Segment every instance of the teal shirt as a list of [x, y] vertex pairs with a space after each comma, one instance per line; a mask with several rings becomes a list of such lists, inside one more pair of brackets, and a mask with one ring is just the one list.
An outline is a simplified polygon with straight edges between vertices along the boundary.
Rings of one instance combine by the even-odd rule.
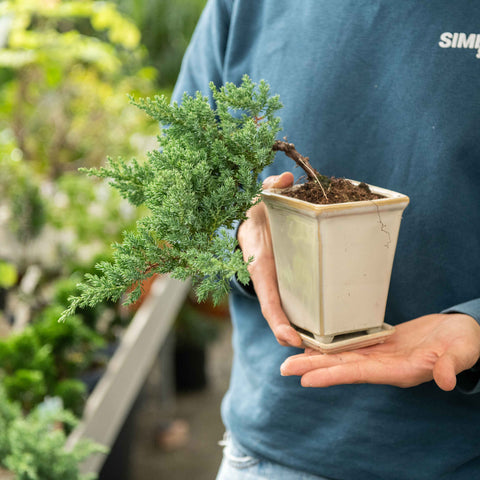
[[[186, 54], [173, 98], [179, 100], [183, 91], [208, 93], [208, 81], [238, 83], [246, 72], [256, 81], [265, 79], [286, 107], [280, 112], [284, 134], [323, 174], [356, 179], [404, 193], [412, 200], [403, 217], [392, 276], [385, 321], [394, 325], [432, 312], [453, 311], [468, 313], [480, 323], [480, 29], [478, 3], [472, 0], [421, 2], [417, 0], [209, 0]], [[303, 390], [297, 378], [280, 377], [279, 368], [284, 359], [299, 350], [279, 346], [261, 315], [257, 300], [239, 289], [231, 294], [231, 310], [234, 327], [234, 363], [230, 387], [222, 406], [223, 421], [240, 443], [254, 454], [306, 472], [342, 480], [480, 479], [480, 395], [441, 391], [433, 382], [407, 389], [375, 385], [355, 385]], [[278, 154], [273, 164], [262, 173], [264, 177], [287, 170], [302, 175], [283, 154]], [[479, 374], [471, 370], [464, 375], [470, 391], [476, 392]]]

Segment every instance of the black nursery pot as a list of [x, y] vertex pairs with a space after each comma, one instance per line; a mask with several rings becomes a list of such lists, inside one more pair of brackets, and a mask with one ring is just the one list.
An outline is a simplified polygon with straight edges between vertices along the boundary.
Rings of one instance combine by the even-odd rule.
[[177, 392], [181, 392], [196, 391], [205, 388], [207, 384], [206, 361], [206, 350], [205, 346], [180, 343], [175, 344], [174, 358], [175, 374], [175, 386]]

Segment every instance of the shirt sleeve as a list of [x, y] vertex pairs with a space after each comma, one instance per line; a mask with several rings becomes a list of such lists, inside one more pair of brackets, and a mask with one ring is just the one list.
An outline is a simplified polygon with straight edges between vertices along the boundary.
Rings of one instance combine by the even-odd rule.
[[[456, 389], [461, 393], [470, 394], [480, 393], [480, 359], [474, 367], [457, 375], [457, 385]], [[480, 325], [480, 297], [461, 304], [454, 306], [442, 311], [442, 313], [460, 313], [469, 315], [475, 319]]]

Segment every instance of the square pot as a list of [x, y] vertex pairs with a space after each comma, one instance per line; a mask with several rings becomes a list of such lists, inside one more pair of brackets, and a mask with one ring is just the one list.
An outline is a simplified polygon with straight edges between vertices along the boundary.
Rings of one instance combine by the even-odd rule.
[[386, 197], [375, 200], [326, 205], [317, 205], [282, 195], [280, 190], [273, 189], [261, 192], [268, 211], [281, 301], [286, 315], [308, 345], [323, 351], [334, 351], [381, 342], [393, 332], [393, 328], [383, 323], [391, 273], [402, 214], [409, 201], [408, 197], [402, 194], [370, 185], [371, 191]]

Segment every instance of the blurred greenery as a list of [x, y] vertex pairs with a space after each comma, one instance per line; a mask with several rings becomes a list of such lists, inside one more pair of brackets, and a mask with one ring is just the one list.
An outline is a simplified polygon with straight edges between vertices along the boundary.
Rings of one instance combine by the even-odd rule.
[[[97, 478], [97, 475], [80, 475], [79, 466], [82, 461], [94, 452], [106, 453], [107, 449], [88, 440], [80, 442], [71, 448], [66, 448], [67, 432], [73, 428], [79, 421], [69, 412], [64, 410], [59, 402], [54, 399], [47, 400], [27, 415], [23, 413], [17, 402], [10, 402], [0, 384], [0, 478], [13, 478], [20, 480], [84, 480]], [[6, 473], [2, 467], [6, 467], [12, 475]]]
[[[109, 259], [111, 242], [120, 240], [123, 231], [130, 229], [141, 212], [135, 211], [108, 185], [78, 173], [78, 167], [102, 166], [107, 156], [142, 157], [154, 144], [159, 127], [128, 101], [127, 95], [142, 97], [171, 92], [179, 70], [182, 57], [206, 0], [120, 0], [116, 1], [78, 0], [0, 0], [0, 297], [0, 335], [5, 324], [9, 328], [23, 318], [29, 321], [19, 330], [0, 340], [0, 377], [9, 398], [19, 401], [25, 411], [33, 409], [46, 395], [61, 397], [66, 407], [80, 415], [86, 393], [85, 387], [78, 379], [83, 371], [105, 361], [102, 344], [115, 340], [118, 327], [123, 327], [131, 316], [109, 302], [94, 309], [84, 309], [66, 324], [57, 324], [57, 318], [76, 288], [78, 280], [101, 259]], [[32, 266], [39, 269], [39, 276], [32, 275]]]
[[155, 69], [146, 65], [146, 50], [140, 43], [140, 32], [134, 23], [119, 12], [114, 3], [83, 0], [74, 1], [40, 0], [34, 1], [13, 0], [0, 3], [0, 13], [6, 38], [6, 45], [0, 49], [0, 129], [3, 146], [10, 145], [15, 156], [30, 164], [34, 171], [48, 174], [53, 179], [65, 172], [81, 166], [99, 165], [107, 155], [130, 155], [137, 152], [129, 139], [134, 131], [144, 132], [148, 121], [125, 99], [127, 94], [137, 93], [143, 95], [152, 93], [155, 89]]
[[148, 50], [151, 62], [158, 72], [157, 80], [159, 87], [170, 90], [176, 80], [183, 55], [187, 47], [196, 24], [203, 8], [207, 0], [118, 0], [119, 9], [127, 14], [135, 21], [141, 32], [142, 43]]

